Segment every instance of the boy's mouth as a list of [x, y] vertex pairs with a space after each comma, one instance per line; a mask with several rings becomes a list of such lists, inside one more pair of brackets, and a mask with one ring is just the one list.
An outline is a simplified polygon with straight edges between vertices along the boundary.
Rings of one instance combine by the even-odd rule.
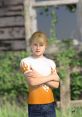
[[36, 52], [41, 52], [37, 50]]

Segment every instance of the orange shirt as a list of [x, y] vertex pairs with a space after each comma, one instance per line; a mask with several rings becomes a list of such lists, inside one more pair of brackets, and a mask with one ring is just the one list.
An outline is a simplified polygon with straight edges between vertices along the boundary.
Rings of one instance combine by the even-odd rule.
[[51, 88], [46, 89], [46, 88], [45, 86], [45, 90], [43, 86], [38, 86], [35, 88], [30, 87], [29, 90], [29, 95], [27, 100], [28, 104], [44, 104], [54, 102], [54, 98], [53, 93], [51, 89]]

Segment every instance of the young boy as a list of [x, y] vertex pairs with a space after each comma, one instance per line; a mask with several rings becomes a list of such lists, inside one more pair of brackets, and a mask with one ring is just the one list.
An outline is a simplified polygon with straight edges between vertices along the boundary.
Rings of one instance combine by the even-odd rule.
[[47, 36], [42, 32], [35, 32], [31, 37], [29, 41], [29, 42], [31, 49], [32, 53], [31, 56], [25, 58], [21, 60], [20, 67], [25, 76], [26, 77], [29, 88], [29, 95], [27, 100], [28, 104], [28, 116], [31, 117], [56, 117], [55, 108], [55, 103], [54, 105], [55, 100], [52, 92], [52, 88], [58, 88], [59, 86], [59, 77], [56, 71], [56, 66], [53, 60], [49, 59], [44, 56], [45, 49], [47, 48], [48, 42]]

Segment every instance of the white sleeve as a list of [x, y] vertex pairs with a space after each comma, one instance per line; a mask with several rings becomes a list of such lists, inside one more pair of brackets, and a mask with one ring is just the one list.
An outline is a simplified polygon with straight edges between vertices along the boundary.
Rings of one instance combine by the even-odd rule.
[[30, 71], [30, 65], [26, 59], [22, 59], [20, 63], [20, 67], [22, 72], [24, 73], [25, 72]]
[[25, 63], [23, 58], [20, 62], [20, 68], [23, 64], [23, 61]]
[[50, 62], [50, 65], [53, 70], [56, 69], [56, 65], [54, 61], [52, 59]]
[[23, 65], [24, 62], [26, 65], [29, 65], [28, 61], [26, 59], [22, 59], [20, 63], [20, 65]]

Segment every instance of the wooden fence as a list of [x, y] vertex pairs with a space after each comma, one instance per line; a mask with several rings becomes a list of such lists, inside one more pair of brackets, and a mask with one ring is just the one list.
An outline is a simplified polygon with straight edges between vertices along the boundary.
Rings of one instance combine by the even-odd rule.
[[2, 0], [2, 1], [0, 0], [0, 50], [19, 50], [27, 48], [25, 46], [25, 35], [24, 20], [24, 12], [23, 8], [24, 10], [23, 0]]

